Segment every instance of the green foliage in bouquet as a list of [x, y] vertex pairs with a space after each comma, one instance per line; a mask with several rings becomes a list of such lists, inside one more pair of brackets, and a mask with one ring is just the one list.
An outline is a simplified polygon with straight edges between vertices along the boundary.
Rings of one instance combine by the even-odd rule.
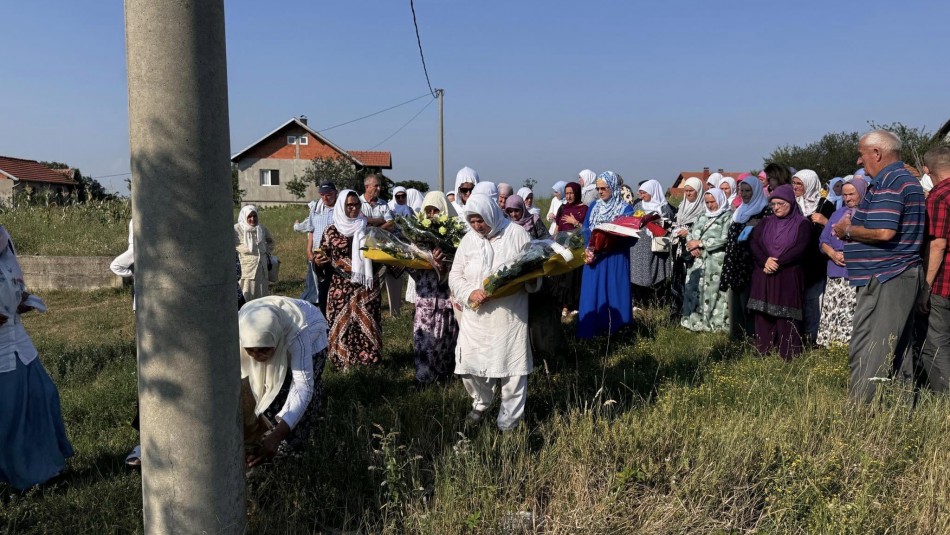
[[521, 277], [542, 269], [545, 262], [556, 253], [551, 246], [551, 240], [531, 240], [525, 247], [520, 255], [515, 259], [503, 266], [496, 272], [488, 276], [485, 280], [483, 286], [487, 294], [492, 295], [501, 288]]
[[404, 241], [383, 229], [372, 227], [367, 229], [364, 251], [375, 250], [381, 251], [398, 260], [423, 260], [430, 261], [432, 258], [427, 258], [425, 253], [412, 245]]
[[421, 249], [431, 251], [438, 248], [449, 257], [454, 256], [465, 230], [464, 224], [458, 218], [442, 214], [431, 220], [421, 210], [415, 217], [396, 217], [395, 223], [403, 238], [407, 240]]

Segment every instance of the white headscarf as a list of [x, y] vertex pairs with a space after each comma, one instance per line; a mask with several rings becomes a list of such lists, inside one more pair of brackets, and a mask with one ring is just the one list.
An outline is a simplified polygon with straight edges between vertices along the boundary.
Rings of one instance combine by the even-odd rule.
[[429, 191], [425, 196], [422, 202], [422, 212], [426, 207], [431, 206], [437, 208], [440, 214], [446, 214], [451, 217], [457, 215], [454, 208], [443, 193], [439, 191]]
[[580, 171], [578, 175], [580, 183], [582, 186], [582, 195], [596, 188], [596, 180], [597, 176], [595, 172], [589, 169], [585, 169]]
[[724, 176], [720, 173], [716, 172], [711, 174], [710, 174], [706, 181], [706, 182], [710, 187], [710, 189], [714, 188], [718, 188]]
[[414, 188], [407, 188], [407, 203], [414, 212], [417, 212], [422, 209], [422, 205], [423, 197], [422, 193], [418, 190]]
[[359, 213], [356, 218], [350, 218], [346, 216], [345, 209], [346, 199], [351, 193], [359, 197], [355, 190], [345, 189], [340, 192], [336, 203], [333, 208], [333, 224], [340, 233], [347, 237], [351, 237], [351, 282], [360, 284], [369, 289], [373, 289], [373, 280], [372, 261], [365, 258], [362, 249], [365, 245], [367, 220], [363, 214]]
[[798, 178], [804, 183], [804, 192], [802, 196], [795, 199], [801, 210], [803, 215], [807, 217], [815, 213], [820, 199], [821, 189], [820, 180], [817, 174], [813, 170], [805, 169], [794, 173], [793, 178]]
[[497, 204], [499, 193], [497, 186], [493, 182], [487, 181], [482, 181], [474, 186], [472, 193], [473, 195], [477, 193], [483, 194], [488, 196], [494, 200]]
[[[247, 377], [256, 400], [255, 415], [261, 415], [273, 402], [283, 385], [286, 374], [290, 366], [287, 345], [307, 323], [304, 314], [290, 299], [278, 296], [267, 296], [247, 303], [239, 312], [239, 334], [242, 378]], [[275, 352], [272, 358], [266, 362], [259, 362], [251, 357], [243, 348], [265, 348], [274, 346]]]
[[702, 181], [697, 177], [690, 177], [684, 182], [684, 187], [689, 186], [697, 192], [697, 197], [696, 201], [690, 202], [685, 197], [679, 207], [675, 220], [676, 226], [684, 226], [695, 222], [705, 211], [705, 206], [703, 198], [704, 191]]
[[[260, 216], [255, 205], [245, 205], [240, 211], [238, 217], [238, 224], [240, 229], [243, 233], [244, 243], [250, 253], [254, 254], [258, 252], [259, 244], [263, 243], [264, 239], [264, 233], [263, 228], [260, 223]], [[258, 225], [252, 226], [247, 223], [247, 218], [252, 213], [258, 213]]]
[[662, 207], [667, 204], [663, 189], [659, 182], [655, 180], [648, 180], [641, 185], [638, 191], [642, 191], [645, 192], [651, 196], [651, 201], [641, 201], [641, 207], [646, 212], [654, 212], [662, 214]]
[[839, 183], [843, 184], [846, 182], [844, 178], [840, 177], [834, 177], [827, 185], [827, 194], [826, 199], [831, 202], [835, 203], [836, 208], [841, 208], [843, 201], [843, 196], [835, 193], [834, 190], [834, 186]]
[[929, 174], [923, 174], [920, 178], [920, 182], [923, 189], [925, 193], [928, 193], [935, 187]]
[[528, 208], [528, 212], [533, 215], [540, 215], [540, 208], [534, 206], [534, 202], [533, 191], [527, 187], [523, 187], [518, 190], [517, 195], [523, 199], [527, 205], [527, 199], [530, 195], [532, 199], [532, 207]]
[[408, 202], [408, 193], [407, 196], [407, 204], [398, 204], [395, 198], [397, 194], [407, 192], [406, 188], [401, 186], [397, 186], [393, 189], [392, 194], [393, 198], [388, 203], [390, 210], [394, 215], [405, 217], [411, 216], [413, 212], [411, 207]]
[[459, 170], [456, 176], [455, 187], [455, 199], [453, 202], [457, 212], [461, 214], [464, 213], [465, 204], [462, 200], [459, 190], [461, 184], [470, 183], [474, 186], [478, 184], [479, 180], [477, 172], [473, 169], [466, 166]]
[[729, 184], [730, 188], [730, 194], [727, 199], [727, 203], [731, 205], [736, 198], [738, 193], [737, 188], [737, 182], [734, 178], [730, 177], [723, 176], [719, 183], [717, 187], [721, 189], [721, 185], [725, 183]]
[[489, 242], [493, 238], [498, 235], [510, 224], [510, 220], [505, 216], [498, 205], [497, 200], [493, 200], [486, 195], [473, 193], [466, 206], [465, 217], [467, 221], [470, 215], [479, 215], [491, 229], [487, 236], [475, 233], [481, 239], [482, 257], [482, 266], [481, 277], [485, 278], [491, 273], [494, 251]]
[[[717, 210], [711, 211], [707, 206], [705, 210], [707, 217], [711, 218], [716, 217], [730, 209], [730, 207], [723, 191], [717, 187], [715, 188], [711, 188], [703, 194], [707, 194], [712, 195], [718, 204]], [[705, 200], [703, 197], [703, 202], [705, 206]]]
[[749, 203], [743, 202], [736, 210], [733, 215], [733, 222], [745, 224], [752, 217], [760, 213], [768, 204], [768, 199], [764, 191], [762, 184], [756, 179], [752, 180], [745, 180], [741, 183], [748, 185], [752, 190], [752, 196]]

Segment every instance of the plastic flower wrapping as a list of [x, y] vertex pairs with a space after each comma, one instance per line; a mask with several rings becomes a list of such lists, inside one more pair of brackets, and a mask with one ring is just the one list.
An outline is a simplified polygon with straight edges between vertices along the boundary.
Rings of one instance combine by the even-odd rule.
[[584, 265], [584, 249], [583, 238], [577, 230], [569, 232], [558, 232], [554, 239], [546, 239], [532, 240], [526, 244], [519, 256], [499, 268], [483, 281], [483, 288], [490, 297], [501, 297], [513, 294], [520, 290], [523, 283], [545, 276], [556, 276], [570, 271]]
[[421, 248], [385, 230], [371, 226], [366, 231], [365, 245], [363, 249], [365, 257], [375, 262], [398, 267], [418, 269], [433, 269], [435, 263], [431, 252]]

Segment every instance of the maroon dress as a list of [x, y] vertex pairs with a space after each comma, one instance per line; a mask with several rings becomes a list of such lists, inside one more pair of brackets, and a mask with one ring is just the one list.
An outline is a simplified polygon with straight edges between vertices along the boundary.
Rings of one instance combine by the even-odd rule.
[[[800, 212], [792, 197], [792, 213], [782, 219], [772, 215], [766, 217], [754, 229], [750, 237], [750, 247], [754, 262], [748, 307], [755, 315], [755, 338], [757, 350], [763, 354], [775, 348], [783, 359], [790, 360], [802, 351], [801, 330], [802, 326], [804, 297], [804, 278], [803, 263], [811, 243], [812, 225]], [[764, 271], [766, 261], [773, 256], [781, 268], [776, 272], [768, 275]]]

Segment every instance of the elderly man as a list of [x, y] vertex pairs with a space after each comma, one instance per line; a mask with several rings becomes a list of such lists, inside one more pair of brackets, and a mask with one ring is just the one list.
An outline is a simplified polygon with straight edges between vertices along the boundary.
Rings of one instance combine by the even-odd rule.
[[852, 400], [867, 403], [873, 400], [877, 383], [896, 375], [909, 380], [913, 375], [912, 365], [903, 358], [913, 333], [914, 307], [922, 280], [920, 251], [926, 222], [925, 202], [921, 184], [906, 170], [900, 158], [901, 142], [897, 135], [883, 130], [874, 130], [862, 136], [858, 143], [859, 159], [871, 180], [867, 193], [851, 217], [846, 216], [833, 226], [834, 234], [845, 241], [845, 258], [851, 285], [857, 287], [857, 297], [850, 348], [850, 369], [849, 396]]
[[498, 203], [503, 212], [505, 208], [505, 202], [508, 197], [514, 194], [513, 188], [510, 184], [504, 183], [500, 183], [497, 185], [498, 195]]
[[[379, 193], [381, 189], [381, 182], [379, 176], [371, 173], [364, 178], [364, 193], [360, 198], [362, 204], [361, 213], [366, 217], [368, 225], [390, 231], [394, 226], [393, 215], [387, 202], [379, 198]], [[400, 279], [392, 275], [391, 271], [387, 268], [384, 278], [389, 304], [389, 310], [391, 317], [399, 314], [402, 303], [402, 284]]]
[[927, 232], [928, 243], [926, 261], [925, 287], [918, 298], [918, 309], [923, 315], [929, 311], [928, 328], [921, 355], [921, 365], [931, 389], [943, 393], [950, 391], [950, 268], [950, 250], [947, 245], [950, 234], [950, 146], [939, 146], [928, 151], [923, 158], [926, 172], [934, 185], [927, 199], [928, 227]]
[[308, 218], [302, 222], [294, 224], [294, 230], [300, 232], [306, 232], [308, 236], [307, 244], [308, 272], [305, 282], [306, 286], [301, 298], [318, 306], [325, 316], [326, 310], [326, 302], [330, 281], [329, 277], [321, 278], [315, 268], [315, 257], [321, 258], [325, 255], [319, 248], [323, 234], [333, 221], [333, 211], [337, 198], [338, 192], [336, 186], [331, 182], [324, 182], [319, 188], [320, 202], [310, 202], [310, 212]]

